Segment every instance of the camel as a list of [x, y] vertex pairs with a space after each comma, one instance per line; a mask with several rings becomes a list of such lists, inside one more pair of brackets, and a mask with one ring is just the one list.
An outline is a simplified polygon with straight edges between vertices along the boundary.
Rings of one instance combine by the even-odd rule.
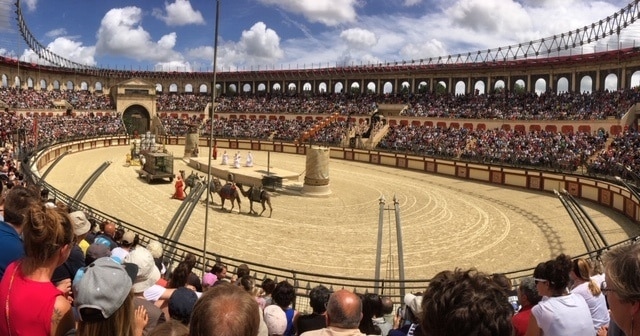
[[183, 170], [179, 170], [180, 174], [185, 183], [184, 190], [185, 194], [187, 194], [187, 190], [192, 188], [196, 186], [196, 183], [202, 181], [201, 177], [196, 173], [192, 171], [190, 175], [186, 177], [185, 176], [185, 171]]
[[231, 212], [235, 206], [235, 202], [237, 201], [240, 214], [241, 210], [241, 201], [238, 189], [235, 184], [229, 182], [223, 185], [217, 177], [213, 177], [212, 181], [209, 184], [209, 192], [211, 195], [215, 192], [220, 196], [222, 205], [221, 206], [224, 210], [224, 204], [227, 199], [231, 201], [232, 206], [229, 212]]
[[[248, 191], [245, 191], [242, 184], [238, 183], [238, 186], [243, 196], [248, 198], [250, 203], [250, 209], [249, 214], [255, 214], [261, 216], [264, 212], [266, 210], [265, 203], [268, 205], [270, 211], [269, 218], [271, 218], [272, 212], [271, 197], [269, 193], [264, 189], [262, 187], [258, 187], [254, 186], [249, 188]], [[253, 202], [260, 202], [263, 208], [260, 214], [253, 210]]]

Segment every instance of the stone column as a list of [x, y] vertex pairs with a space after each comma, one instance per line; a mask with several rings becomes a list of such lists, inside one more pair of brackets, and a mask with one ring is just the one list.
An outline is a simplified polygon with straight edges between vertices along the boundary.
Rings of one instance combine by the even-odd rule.
[[306, 195], [313, 196], [329, 195], [331, 192], [329, 185], [330, 180], [329, 175], [329, 166], [330, 152], [329, 148], [316, 146], [312, 146], [307, 150], [306, 159], [306, 171], [302, 193]]

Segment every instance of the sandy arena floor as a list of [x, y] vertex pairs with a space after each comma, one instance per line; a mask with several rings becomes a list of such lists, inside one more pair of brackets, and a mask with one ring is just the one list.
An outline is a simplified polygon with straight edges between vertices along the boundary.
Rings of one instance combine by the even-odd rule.
[[[531, 267], [560, 253], [575, 255], [584, 253], [585, 249], [570, 218], [559, 200], [552, 194], [530, 192], [386, 167], [331, 159], [329, 167], [331, 195], [327, 197], [307, 197], [278, 192], [272, 193], [273, 218], [248, 215], [248, 200], [243, 197], [242, 214], [219, 211], [220, 198], [216, 195], [213, 199], [216, 204], [209, 213], [208, 250], [227, 256], [295, 270], [334, 275], [373, 278], [380, 196], [386, 197], [388, 207], [392, 207], [394, 195], [400, 206], [407, 278], [427, 278], [444, 269], [475, 267], [489, 273], [517, 270]], [[173, 183], [156, 183], [149, 185], [134, 172], [140, 167], [125, 167], [125, 156], [129, 147], [111, 147], [67, 155], [49, 174], [46, 181], [69, 195], [74, 195], [86, 179], [105, 161], [113, 162], [83, 198], [83, 202], [100, 210], [153, 231], [162, 233], [180, 205], [180, 201], [169, 199], [174, 190]], [[621, 241], [640, 232], [626, 217], [591, 203], [582, 203], [610, 243]], [[396, 263], [395, 216], [392, 211], [385, 211], [383, 241], [383, 275], [393, 277]], [[187, 244], [202, 247], [205, 212], [205, 205], [203, 201], [193, 212], [180, 240]], [[270, 165], [301, 173], [305, 170], [305, 156], [272, 152]], [[266, 166], [267, 153], [253, 151], [255, 164]], [[182, 160], [176, 160], [174, 170], [192, 171]], [[177, 158], [184, 152], [182, 146], [168, 146]], [[302, 186], [303, 176], [294, 186]]]

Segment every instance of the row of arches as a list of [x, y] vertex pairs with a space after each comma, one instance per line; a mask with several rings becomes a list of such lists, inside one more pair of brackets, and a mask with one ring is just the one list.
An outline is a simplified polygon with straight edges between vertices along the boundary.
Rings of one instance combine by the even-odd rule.
[[[415, 80], [413, 84], [408, 80], [385, 80], [353, 81], [338, 81], [334, 82], [327, 80], [293, 82], [289, 81], [244, 83], [232, 81], [217, 82], [216, 89], [218, 94], [222, 93], [227, 95], [238, 94], [289, 93], [363, 93], [380, 94], [403, 93], [443, 92], [459, 95], [469, 93], [484, 94], [503, 89], [540, 93], [552, 90], [559, 93], [572, 91], [571, 86], [571, 79], [566, 76], [560, 76], [552, 84], [547, 78], [537, 78], [533, 83], [528, 83], [523, 79], [517, 79], [510, 88], [508, 80], [500, 79], [495, 80], [491, 87], [486, 78], [465, 80]], [[76, 84], [71, 80], [64, 81], [56, 80], [49, 82], [44, 79], [36, 80], [32, 77], [27, 77], [24, 83], [20, 77], [16, 75], [12, 81], [7, 74], [1, 74], [0, 79], [0, 88], [21, 88], [39, 90], [62, 90], [104, 92], [109, 91], [102, 81], [97, 81], [92, 84], [86, 81], [80, 81]], [[156, 92], [160, 94], [165, 93], [211, 94], [211, 83], [192, 84], [188, 83], [180, 86], [176, 83], [155, 83]], [[589, 73], [576, 79], [577, 83], [575, 91], [583, 93], [589, 93], [598, 90], [595, 79]], [[615, 91], [622, 87], [618, 73], [609, 73], [604, 78], [604, 87], [598, 88], [602, 90]], [[627, 88], [632, 88], [640, 85], [640, 71], [634, 71], [631, 76]]]

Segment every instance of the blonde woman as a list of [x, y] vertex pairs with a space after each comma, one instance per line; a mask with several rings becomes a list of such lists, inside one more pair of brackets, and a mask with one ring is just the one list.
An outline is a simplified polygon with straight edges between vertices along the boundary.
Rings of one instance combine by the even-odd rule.
[[49, 208], [40, 202], [28, 207], [24, 213], [23, 223], [24, 257], [10, 264], [0, 282], [0, 335], [22, 335], [39, 336], [62, 335], [73, 328], [74, 324], [70, 303], [67, 297], [70, 293], [71, 283], [69, 279], [56, 288], [51, 281], [54, 270], [63, 263], [68, 257], [74, 244], [75, 237], [70, 219], [67, 213], [58, 208]]
[[609, 323], [609, 314], [606, 303], [606, 300], [600, 289], [600, 284], [597, 284], [590, 276], [592, 272], [589, 262], [584, 259], [576, 259], [572, 261], [572, 269], [569, 275], [573, 282], [571, 293], [578, 294], [584, 298], [589, 308], [593, 322], [596, 331], [602, 327], [607, 327]]

